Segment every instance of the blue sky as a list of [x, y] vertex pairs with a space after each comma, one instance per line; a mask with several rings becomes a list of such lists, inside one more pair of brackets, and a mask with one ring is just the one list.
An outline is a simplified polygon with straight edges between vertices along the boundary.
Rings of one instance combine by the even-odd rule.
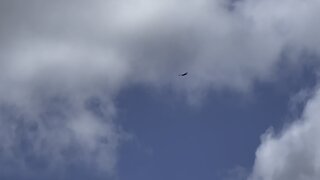
[[[320, 106], [320, 93], [318, 84], [320, 45], [317, 35], [320, 30], [318, 20], [320, 3], [316, 0], [202, 0], [195, 1], [175, 0], [93, 0], [89, 1], [79, 0], [2, 0], [0, 4], [0, 169], [0, 179], [9, 180], [66, 179], [151, 180], [163, 179], [238, 180], [315, 180], [320, 178], [319, 110]], [[189, 71], [187, 76], [182, 77], [177, 75]]]
[[260, 143], [260, 137], [268, 128], [272, 127], [278, 132], [288, 123], [301, 115], [302, 108], [304, 104], [300, 101], [294, 113], [290, 107], [292, 95], [297, 93], [303, 89], [313, 89], [316, 81], [314, 72], [312, 68], [305, 66], [300, 72], [293, 75], [282, 68], [277, 81], [270, 83], [256, 83], [250, 95], [232, 92], [210, 92], [199, 107], [194, 107], [187, 104], [180, 98], [175, 97], [175, 94], [169, 91], [152, 93], [152, 90], [145, 87], [135, 87], [124, 92], [119, 97], [118, 103], [121, 110], [120, 120], [124, 129], [135, 135], [135, 140], [123, 147], [120, 157], [119, 172], [121, 179], [188, 179], [223, 179], [233, 175], [230, 171], [239, 167], [243, 168], [244, 173], [249, 173], [255, 158], [254, 154]]

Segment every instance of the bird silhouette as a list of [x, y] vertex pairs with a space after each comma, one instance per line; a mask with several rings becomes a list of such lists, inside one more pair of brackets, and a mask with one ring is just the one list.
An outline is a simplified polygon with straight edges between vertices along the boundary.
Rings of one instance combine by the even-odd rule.
[[179, 74], [179, 76], [185, 76], [189, 73], [187, 72], [186, 72], [182, 74]]

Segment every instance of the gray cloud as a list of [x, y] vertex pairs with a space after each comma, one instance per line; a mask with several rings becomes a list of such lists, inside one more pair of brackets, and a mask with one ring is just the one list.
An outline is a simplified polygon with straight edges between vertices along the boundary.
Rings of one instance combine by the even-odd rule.
[[[314, 0], [305, 1], [293, 0], [271, 1], [261, 0], [234, 1], [231, 7], [231, 1], [213, 0], [188, 1], [176, 0], [132, 0], [108, 1], [94, 0], [90, 1], [60, 0], [54, 1], [32, 0], [28, 1], [18, 0], [2, 0], [0, 4], [1, 39], [0, 48], [0, 102], [4, 108], [1, 119], [0, 156], [6, 159], [1, 163], [10, 162], [15, 166], [27, 170], [34, 160], [48, 165], [48, 171], [54, 171], [63, 164], [74, 163], [92, 165], [102, 172], [111, 174], [115, 171], [117, 148], [124, 134], [116, 125], [116, 108], [113, 104], [113, 99], [120, 89], [138, 83], [147, 84], [156, 87], [169, 87], [185, 94], [192, 100], [209, 90], [227, 88], [243, 91], [250, 89], [253, 81], [270, 79], [273, 75], [273, 67], [279, 62], [281, 55], [289, 49], [293, 56], [305, 50], [317, 54], [319, 50], [319, 43], [313, 35], [320, 30], [316, 20], [319, 3]], [[189, 70], [188, 81], [177, 79], [176, 74]], [[92, 104], [87, 107], [93, 99], [97, 99], [98, 105]], [[68, 153], [72, 154], [71, 160], [65, 158]], [[69, 152], [75, 149], [74, 153]]]

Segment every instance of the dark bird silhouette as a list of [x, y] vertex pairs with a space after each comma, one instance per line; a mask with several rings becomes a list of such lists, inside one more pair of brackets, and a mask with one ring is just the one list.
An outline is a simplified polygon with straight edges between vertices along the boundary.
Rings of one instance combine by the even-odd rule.
[[189, 73], [187, 72], [186, 72], [182, 74], [179, 74], [179, 76], [185, 76]]

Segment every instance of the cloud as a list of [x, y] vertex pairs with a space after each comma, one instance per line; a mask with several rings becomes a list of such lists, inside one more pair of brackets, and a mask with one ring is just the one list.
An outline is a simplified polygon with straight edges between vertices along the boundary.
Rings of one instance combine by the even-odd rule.
[[[155, 85], [171, 85], [183, 89], [187, 87], [193, 91], [200, 91], [207, 88], [214, 88], [229, 87], [243, 90], [248, 88], [253, 80], [266, 77], [271, 74], [271, 68], [278, 59], [285, 42], [279, 38], [279, 34], [272, 29], [267, 30], [260, 27], [259, 19], [252, 19], [246, 9], [241, 7], [233, 11], [229, 10], [223, 1], [208, 1], [204, 0], [196, 2], [175, 0], [176, 1], [145, 1], [141, 0], [117, 1], [94, 1], [89, 4], [81, 1], [76, 3], [72, 0], [51, 2], [35, 0], [28, 2], [15, 1], [11, 2], [4, 1], [4, 7], [8, 6], [3, 19], [6, 23], [2, 33], [10, 43], [6, 48], [2, 59], [8, 59], [1, 65], [10, 72], [16, 72], [9, 78], [27, 81], [33, 81], [34, 77], [39, 77], [37, 73], [47, 73], [55, 83], [61, 76], [70, 78], [64, 81], [68, 85], [90, 84], [92, 80], [101, 81], [113, 87], [124, 81], [143, 82], [151, 83]], [[171, 77], [182, 71], [190, 71], [192, 77], [188, 85]], [[62, 73], [59, 77], [54, 73], [57, 69]], [[82, 78], [78, 77], [79, 72], [83, 72]], [[16, 12], [11, 17], [12, 12]]]
[[[1, 39], [0, 48], [0, 102], [2, 109], [0, 143], [0, 163], [11, 164], [4, 175], [10, 174], [13, 169], [20, 169], [27, 172], [38, 168], [30, 167], [37, 164], [52, 173], [76, 164], [85, 167], [89, 164], [105, 174], [115, 173], [117, 148], [125, 135], [116, 123], [116, 108], [112, 102], [119, 90], [134, 84], [146, 84], [156, 88], [172, 88], [192, 99], [196, 99], [207, 91], [228, 88], [238, 91], [248, 91], [254, 81], [270, 79], [273, 75], [273, 68], [281, 59], [283, 53], [293, 54], [293, 58], [302, 51], [313, 53], [319, 53], [319, 44], [314, 35], [320, 30], [316, 20], [319, 3], [315, 0], [304, 1], [294, 0], [261, 0], [232, 1], [214, 0], [184, 1], [180, 0], [110, 0], [106, 1], [62, 0], [51, 1], [39, 0], [2, 0], [0, 4]], [[189, 71], [188, 79], [177, 78], [178, 73]]]
[[315, 96], [308, 102], [301, 118], [302, 119], [296, 121], [286, 128], [279, 134], [275, 135], [272, 131], [268, 131], [263, 135], [261, 144], [256, 153], [256, 158], [253, 171], [249, 179], [256, 180], [271, 180], [290, 179], [295, 180], [306, 179], [311, 180], [319, 179], [320, 175], [319, 166], [319, 145], [318, 141], [319, 137], [319, 124], [320, 92], [318, 89]]
[[[18, 106], [21, 104], [15, 103], [1, 105], [0, 134], [0, 139], [1, 143], [0, 150], [0, 155], [1, 159], [0, 164], [2, 168], [1, 175], [2, 179], [8, 176], [9, 179], [14, 177], [29, 178], [33, 179], [42, 177], [47, 179], [50, 178], [50, 174], [56, 174], [55, 178], [59, 177], [64, 179], [64, 176], [72, 174], [73, 169], [77, 170], [82, 175], [81, 168], [91, 169], [94, 174], [100, 172], [106, 173], [105, 175], [114, 175], [117, 156], [117, 149], [121, 140], [124, 135], [112, 119], [112, 105], [105, 101], [103, 105], [95, 105], [102, 100], [88, 99], [85, 105], [73, 102], [70, 97], [55, 96], [41, 102], [42, 107], [37, 107], [34, 111]], [[66, 172], [62, 174], [57, 172]], [[30, 105], [33, 105], [30, 101]]]

